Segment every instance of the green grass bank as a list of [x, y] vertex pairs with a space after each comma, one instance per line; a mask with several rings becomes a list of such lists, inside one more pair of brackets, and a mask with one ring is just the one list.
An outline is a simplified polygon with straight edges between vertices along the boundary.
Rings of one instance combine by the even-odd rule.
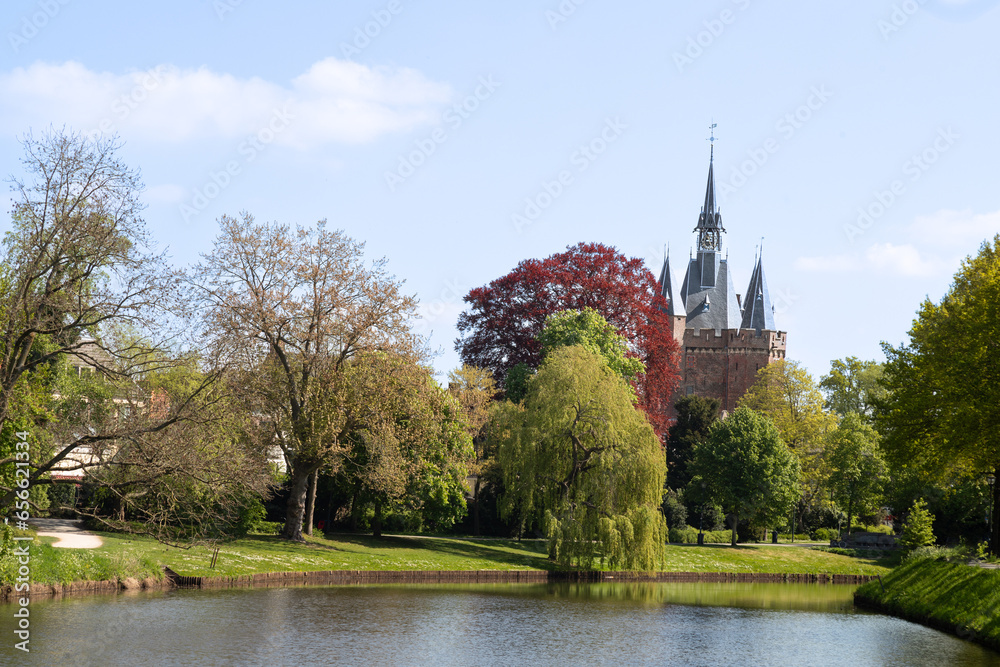
[[882, 578], [882, 585], [878, 581], [862, 585], [855, 593], [855, 603], [864, 608], [889, 614], [929, 626], [984, 645], [1000, 651], [1000, 570], [988, 569], [926, 558], [907, 561]]
[[[161, 578], [164, 565], [182, 576], [198, 577], [235, 576], [277, 572], [314, 572], [332, 570], [397, 571], [475, 570], [555, 570], [560, 569], [546, 558], [545, 541], [398, 536], [377, 538], [359, 535], [335, 535], [309, 538], [305, 544], [290, 543], [273, 536], [258, 535], [220, 545], [217, 564], [211, 568], [213, 547], [196, 546], [185, 549], [167, 546], [152, 539], [101, 532], [102, 547], [86, 550], [52, 548], [53, 537], [39, 537], [34, 542], [32, 580], [37, 583], [65, 584], [82, 580], [111, 580]], [[665, 572], [860, 575], [888, 574], [890, 563], [800, 547], [704, 545], [667, 545]], [[4, 584], [12, 581], [5, 570], [0, 575]]]

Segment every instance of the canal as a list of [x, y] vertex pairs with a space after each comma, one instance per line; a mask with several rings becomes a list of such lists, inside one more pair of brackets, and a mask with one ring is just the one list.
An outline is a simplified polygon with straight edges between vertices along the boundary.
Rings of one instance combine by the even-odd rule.
[[1000, 656], [958, 638], [894, 618], [855, 610], [851, 602], [853, 586], [810, 584], [602, 583], [598, 584], [352, 586], [274, 589], [187, 590], [42, 600], [31, 603], [31, 654], [13, 650], [14, 606], [0, 606], [0, 631], [8, 644], [0, 653], [0, 664], [39, 665], [557, 665], [597, 664], [618, 665], [1000, 665]]

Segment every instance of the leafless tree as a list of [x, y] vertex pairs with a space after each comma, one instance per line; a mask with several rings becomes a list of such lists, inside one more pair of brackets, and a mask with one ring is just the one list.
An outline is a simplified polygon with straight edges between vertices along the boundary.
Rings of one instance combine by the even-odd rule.
[[301, 541], [309, 477], [322, 467], [333, 465], [349, 449], [344, 437], [353, 430], [363, 406], [351, 397], [352, 386], [343, 372], [357, 355], [369, 351], [385, 351], [418, 359], [422, 353], [422, 342], [408, 327], [417, 306], [414, 297], [403, 294], [401, 282], [386, 273], [384, 259], [368, 264], [363, 260], [363, 245], [320, 222], [314, 229], [292, 228], [283, 224], [258, 223], [246, 212], [238, 218], [223, 216], [215, 246], [196, 270], [195, 282], [204, 306], [204, 349], [212, 350], [219, 363], [245, 374], [245, 394], [252, 403], [260, 447], [278, 446], [288, 464], [291, 487], [283, 536]]

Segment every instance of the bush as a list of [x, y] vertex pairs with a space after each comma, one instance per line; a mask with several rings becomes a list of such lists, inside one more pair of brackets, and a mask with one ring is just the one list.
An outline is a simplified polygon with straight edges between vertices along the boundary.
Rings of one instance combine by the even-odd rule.
[[837, 539], [838, 533], [836, 529], [828, 528], [817, 528], [812, 535], [814, 540], [821, 541], [831, 541]]
[[933, 545], [935, 540], [932, 527], [934, 519], [927, 509], [926, 502], [921, 498], [914, 502], [900, 537], [897, 542], [904, 551], [911, 552], [921, 547]]
[[[669, 529], [669, 539], [670, 543], [697, 544], [698, 529], [688, 526], [682, 529]], [[731, 543], [731, 531], [727, 530], [721, 531], [704, 531], [704, 543]]]

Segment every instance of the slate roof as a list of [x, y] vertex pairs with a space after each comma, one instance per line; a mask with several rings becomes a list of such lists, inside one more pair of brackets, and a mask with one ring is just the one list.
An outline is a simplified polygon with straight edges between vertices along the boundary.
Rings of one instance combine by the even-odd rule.
[[667, 302], [667, 314], [672, 317], [675, 315], [675, 302], [673, 294], [671, 274], [669, 266], [669, 252], [665, 251], [664, 262], [658, 282], [661, 294]]
[[744, 299], [744, 307], [741, 325], [743, 329], [754, 329], [759, 336], [762, 330], [777, 330], [774, 319], [774, 310], [770, 299], [765, 276], [762, 266], [762, 255], [758, 259], [750, 280]]

